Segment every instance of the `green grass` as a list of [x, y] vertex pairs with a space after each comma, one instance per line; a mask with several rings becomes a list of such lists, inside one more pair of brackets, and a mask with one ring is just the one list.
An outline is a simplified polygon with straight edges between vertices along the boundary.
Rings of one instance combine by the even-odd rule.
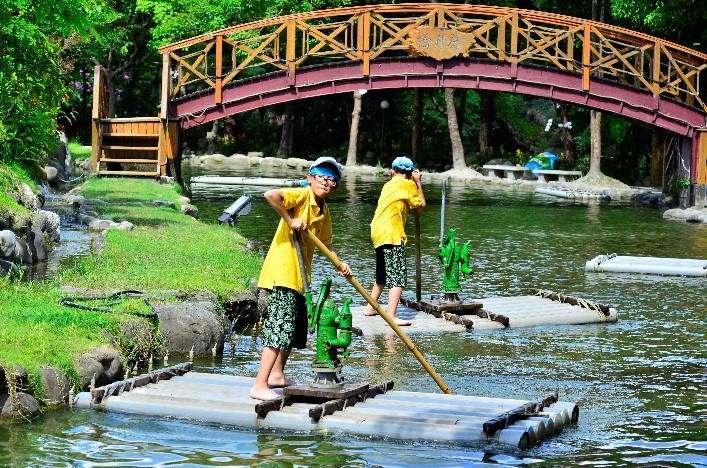
[[87, 198], [92, 199], [100, 199], [114, 204], [129, 203], [151, 203], [156, 200], [163, 200], [173, 202], [178, 206], [182, 204], [179, 200], [180, 194], [176, 192], [174, 186], [159, 184], [153, 181], [142, 179], [116, 178], [99, 178], [95, 177], [87, 180], [85, 184], [81, 187], [82, 194]]
[[92, 151], [91, 147], [86, 147], [77, 142], [71, 141], [73, 142], [69, 142], [69, 150], [71, 155], [71, 159], [75, 161], [76, 160], [83, 160], [91, 158], [91, 151]]
[[181, 213], [173, 207], [151, 205], [154, 200], [173, 201], [177, 207], [182, 203], [173, 187], [142, 179], [91, 178], [81, 186], [83, 195], [88, 199], [99, 199], [103, 201], [92, 208], [116, 221], [128, 220], [136, 226], [132, 231], [112, 229], [105, 232], [105, 247], [101, 254], [80, 259], [72, 268], [60, 272], [55, 281], [41, 284], [14, 282], [0, 277], [0, 366], [10, 369], [17, 364], [28, 370], [33, 394], [42, 395], [39, 374], [40, 366], [59, 367], [77, 384], [75, 360], [82, 354], [102, 345], [114, 345], [129, 362], [165, 346], [159, 337], [143, 335], [137, 339], [126, 338], [122, 331], [124, 322], [130, 320], [146, 320], [154, 326], [154, 319], [145, 319], [127, 312], [146, 312], [138, 300], [126, 301], [117, 307], [122, 312], [108, 313], [66, 307], [58, 303], [62, 296], [60, 285], [108, 291], [133, 289], [148, 292], [155, 291], [178, 290], [188, 294], [205, 289], [215, 292], [221, 301], [226, 301], [237, 293], [247, 290], [251, 279], [257, 277], [263, 260], [247, 249], [247, 240], [227, 227], [205, 224]]
[[104, 332], [115, 334], [119, 331], [121, 322], [133, 316], [124, 314], [111, 314], [68, 308], [58, 303], [62, 295], [57, 285], [53, 283], [38, 283], [11, 282], [4, 278], [0, 278], [0, 290], [4, 299], [0, 302], [0, 316], [4, 325], [0, 328], [0, 366], [6, 369], [13, 369], [14, 365], [23, 366], [31, 376], [32, 391], [41, 394], [39, 382], [39, 369], [43, 366], [51, 366], [62, 370], [77, 384], [77, 375], [74, 361], [76, 357], [107, 342]]
[[9, 166], [0, 163], [0, 217], [7, 219], [11, 217], [18, 218], [28, 218], [32, 215], [29, 210], [21, 205], [13, 198], [7, 195], [9, 193], [20, 193], [21, 189], [21, 185], [23, 182], [34, 188], [37, 185], [31, 180], [23, 169], [15, 165]]
[[140, 290], [175, 289], [188, 293], [208, 289], [216, 293], [220, 300], [226, 301], [235, 293], [247, 290], [251, 279], [258, 276], [263, 259], [247, 249], [247, 240], [225, 226], [207, 225], [183, 214], [173, 208], [134, 204], [162, 200], [172, 201], [179, 205], [179, 195], [171, 187], [144, 180], [92, 178], [81, 188], [85, 198], [102, 200], [107, 203], [95, 205], [95, 210], [117, 222], [128, 220], [136, 226], [132, 231], [110, 230], [105, 233], [106, 246], [101, 255], [80, 261], [75, 268], [61, 274], [61, 282], [72, 286], [96, 289], [136, 289]]

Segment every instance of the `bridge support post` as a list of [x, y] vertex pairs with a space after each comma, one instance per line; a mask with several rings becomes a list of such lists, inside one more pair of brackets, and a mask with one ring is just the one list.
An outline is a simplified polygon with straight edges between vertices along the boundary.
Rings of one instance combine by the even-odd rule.
[[707, 207], [707, 127], [696, 129], [695, 133], [692, 139], [692, 158], [693, 164], [692, 171], [693, 175], [692, 182], [692, 194], [693, 205], [697, 208], [702, 208]]

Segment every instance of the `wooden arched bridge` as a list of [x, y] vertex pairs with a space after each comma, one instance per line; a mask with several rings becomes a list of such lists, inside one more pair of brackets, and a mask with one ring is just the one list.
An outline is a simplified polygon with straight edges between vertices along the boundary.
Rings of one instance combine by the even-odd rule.
[[[500, 7], [430, 3], [366, 6], [303, 13], [249, 23], [205, 34], [161, 48], [163, 63], [160, 116], [149, 119], [106, 119], [100, 70], [96, 71], [94, 103], [94, 170], [108, 174], [103, 163], [134, 158], [143, 162], [152, 153], [157, 174], [164, 174], [178, 154], [179, 131], [229, 115], [292, 100], [365, 89], [429, 87], [469, 88], [526, 94], [579, 105], [611, 113], [666, 130], [682, 138], [681, 153], [689, 168], [692, 184], [707, 184], [707, 92], [701, 78], [707, 68], [707, 54], [641, 33], [587, 20], [542, 12]], [[148, 136], [134, 136], [141, 123]]]

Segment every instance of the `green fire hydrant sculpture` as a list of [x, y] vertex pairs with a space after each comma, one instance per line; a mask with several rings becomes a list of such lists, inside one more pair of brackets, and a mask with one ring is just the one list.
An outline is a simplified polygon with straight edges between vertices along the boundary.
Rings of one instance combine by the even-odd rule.
[[349, 304], [353, 301], [349, 298], [344, 300], [341, 310], [337, 309], [334, 301], [328, 298], [332, 280], [328, 277], [322, 286], [317, 302], [308, 313], [310, 334], [316, 330], [317, 338], [316, 355], [311, 367], [315, 370], [315, 381], [310, 385], [322, 387], [343, 386], [343, 380], [340, 374], [341, 366], [341, 361], [338, 356], [338, 351], [342, 348], [341, 357], [348, 357], [347, 349], [352, 340], [352, 317]]
[[457, 292], [463, 290], [459, 284], [460, 278], [460, 273], [467, 275], [473, 274], [470, 263], [469, 245], [471, 241], [467, 241], [461, 248], [456, 243], [456, 229], [450, 228], [440, 247], [439, 258], [441, 263], [444, 267], [444, 279], [443, 283], [444, 297], [444, 301], [459, 301]]

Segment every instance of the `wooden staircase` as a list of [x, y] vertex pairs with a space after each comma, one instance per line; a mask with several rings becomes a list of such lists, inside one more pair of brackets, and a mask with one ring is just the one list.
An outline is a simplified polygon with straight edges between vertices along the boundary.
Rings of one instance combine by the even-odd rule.
[[103, 90], [105, 77], [103, 69], [96, 66], [94, 77], [94, 91], [92, 141], [92, 171], [98, 175], [143, 176], [159, 177], [165, 175], [175, 175], [174, 159], [177, 153], [178, 131], [178, 121], [157, 117], [107, 118], [107, 99]]

